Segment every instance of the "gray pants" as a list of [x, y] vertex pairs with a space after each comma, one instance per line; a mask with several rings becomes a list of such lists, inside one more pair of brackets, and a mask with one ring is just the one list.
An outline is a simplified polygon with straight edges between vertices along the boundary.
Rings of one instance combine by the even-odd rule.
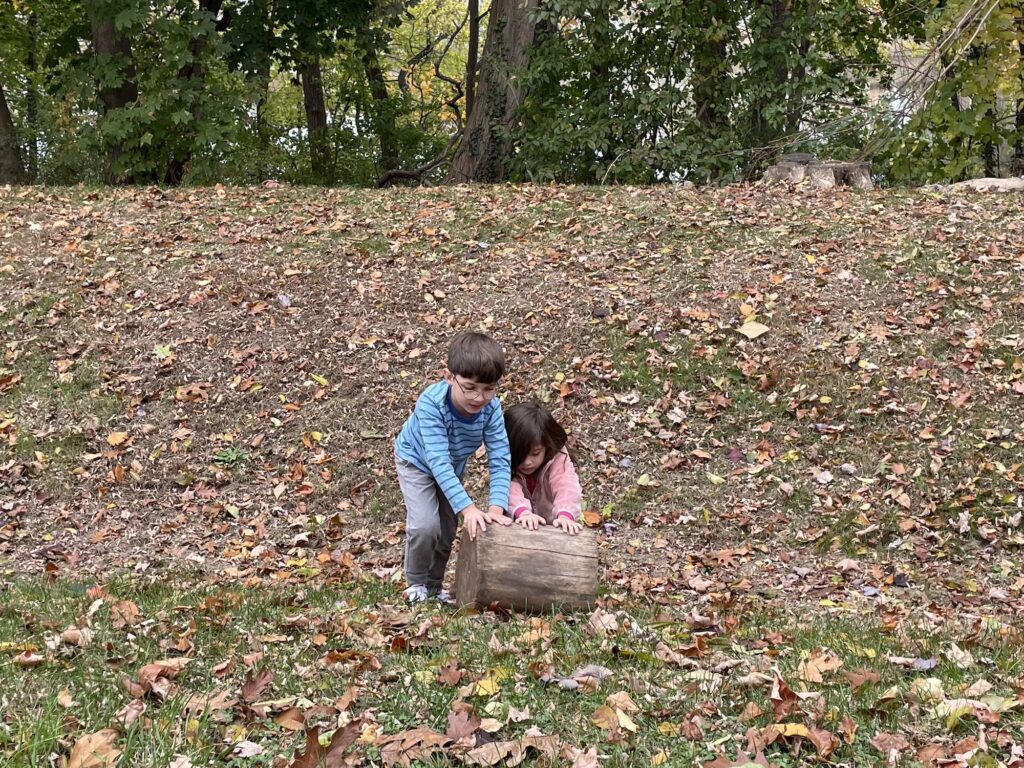
[[405, 573], [408, 585], [425, 585], [431, 594], [437, 593], [441, 588], [458, 525], [457, 517], [447, 499], [431, 475], [425, 473], [409, 462], [396, 456], [396, 465], [399, 482], [407, 510], [405, 562]]

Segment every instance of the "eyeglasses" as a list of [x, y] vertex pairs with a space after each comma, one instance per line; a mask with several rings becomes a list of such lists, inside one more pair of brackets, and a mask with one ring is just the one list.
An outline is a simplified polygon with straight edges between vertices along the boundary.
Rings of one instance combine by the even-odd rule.
[[[460, 381], [458, 376], [453, 376], [454, 381], [462, 392], [468, 397], [474, 398], [480, 395], [486, 403], [491, 400], [497, 395], [497, 385], [479, 385], [473, 384], [465, 385]], [[478, 390], [477, 386], [481, 386]]]

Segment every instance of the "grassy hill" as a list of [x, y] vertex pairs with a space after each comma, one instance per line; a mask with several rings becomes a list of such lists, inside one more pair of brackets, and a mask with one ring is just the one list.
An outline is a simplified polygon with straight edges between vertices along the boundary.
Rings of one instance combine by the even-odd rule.
[[[990, 753], [1006, 763], [1020, 726], [1004, 727], [998, 706], [934, 713], [942, 700], [980, 700], [978, 678], [1010, 702], [1024, 689], [1015, 618], [1023, 606], [1024, 220], [1019, 197], [934, 192], [805, 193], [744, 186], [703, 190], [524, 186], [376, 192], [285, 188], [176, 190], [0, 190], [2, 357], [0, 364], [0, 571], [8, 582], [1, 622], [17, 652], [70, 622], [83, 626], [91, 600], [107, 595], [95, 632], [138, 643], [120, 663], [175, 651], [196, 657], [191, 688], [210, 691], [221, 656], [258, 649], [288, 666], [321, 662], [350, 608], [384, 640], [341, 644], [388, 657], [378, 669], [347, 670], [355, 687], [385, 682], [424, 690], [418, 707], [368, 695], [382, 735], [428, 723], [442, 732], [454, 699], [513, 708], [532, 704], [535, 718], [503, 725], [520, 739], [531, 724], [562, 739], [559, 750], [594, 746], [611, 764], [691, 764], [742, 745], [780, 765], [799, 764], [803, 752], [870, 766], [889, 754], [868, 742], [875, 733], [900, 733], [908, 756], [933, 746], [944, 758], [986, 718], [1007, 738]], [[586, 617], [552, 621], [519, 646], [533, 650], [494, 679], [501, 643], [531, 632], [527, 619], [434, 616], [421, 654], [391, 654], [405, 615], [398, 608], [404, 515], [391, 461], [391, 441], [424, 384], [436, 380], [450, 335], [466, 327], [485, 329], [504, 345], [510, 363], [502, 402], [541, 398], [571, 432], [593, 524], [602, 530], [603, 609], [618, 616], [614, 632], [588, 631]], [[41, 667], [7, 665], [0, 678], [28, 689], [0, 734], [16, 761], [69, 750], [53, 688], [72, 665], [86, 688], [91, 649], [79, 657], [52, 650]], [[173, 757], [264, 765], [288, 751], [280, 729], [262, 733], [262, 756], [232, 757], [224, 734], [249, 716], [236, 707], [202, 722], [217, 734], [191, 745], [188, 713], [163, 707], [165, 744], [120, 725], [117, 743], [141, 766]], [[574, 698], [523, 680], [535, 660], [563, 667], [594, 660], [615, 671], [617, 686]], [[463, 639], [467, 681], [491, 681], [500, 692], [476, 699], [430, 683], [454, 638]], [[769, 695], [773, 671], [813, 689], [824, 647], [845, 664], [840, 671], [823, 662], [826, 694], [781, 707]], [[600, 723], [599, 705], [618, 688], [631, 690], [639, 730]], [[274, 685], [311, 703], [347, 688], [291, 672]], [[108, 610], [120, 600], [132, 602], [161, 629], [142, 639]], [[38, 706], [50, 707], [54, 735], [29, 753], [17, 727], [40, 718]], [[81, 721], [101, 729], [121, 703], [106, 696]], [[935, 701], [911, 689], [931, 675], [947, 687]], [[179, 610], [210, 635], [205, 646], [179, 626]], [[881, 680], [854, 685], [841, 676], [852, 669], [873, 671]], [[745, 673], [766, 673], [768, 684], [732, 685]], [[359, 746], [378, 760], [385, 750], [371, 734]], [[770, 731], [778, 723], [810, 725], [811, 733]], [[239, 595], [254, 602], [248, 614], [231, 609]], [[257, 642], [257, 629], [288, 641]], [[481, 489], [483, 461], [469, 469]]]

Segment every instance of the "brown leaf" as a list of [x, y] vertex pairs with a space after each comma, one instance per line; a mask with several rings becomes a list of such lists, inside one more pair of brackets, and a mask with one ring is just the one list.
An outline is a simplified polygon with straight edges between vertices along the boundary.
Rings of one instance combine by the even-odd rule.
[[457, 742], [469, 736], [471, 745], [475, 742], [472, 738], [481, 725], [480, 718], [475, 715], [471, 707], [467, 706], [462, 706], [450, 712], [448, 719], [448, 727], [445, 735], [452, 740]]
[[140, 698], [136, 698], [123, 707], [117, 714], [115, 718], [125, 729], [129, 728], [146, 710], [146, 703]]
[[114, 766], [121, 752], [115, 746], [119, 732], [111, 727], [97, 732], [84, 736], [77, 741], [72, 749], [67, 766], [67, 768], [107, 768]]
[[597, 747], [589, 747], [578, 755], [574, 760], [572, 764], [572, 768], [599, 768]]
[[111, 609], [111, 618], [114, 629], [121, 629], [128, 626], [134, 626], [141, 622], [141, 612], [136, 604], [129, 600], [124, 600], [115, 604]]
[[376, 745], [380, 748], [381, 758], [385, 766], [390, 767], [400, 762], [404, 765], [408, 765], [415, 760], [425, 760], [434, 752], [447, 746], [450, 742], [449, 737], [425, 727], [419, 727], [381, 738], [376, 741]]
[[271, 670], [264, 667], [257, 671], [255, 676], [251, 671], [247, 673], [246, 678], [241, 688], [241, 696], [243, 701], [250, 704], [256, 702], [264, 691], [269, 685], [273, 678], [273, 674]]
[[758, 752], [755, 757], [751, 758], [744, 752], [740, 751], [735, 761], [730, 760], [723, 755], [719, 755], [715, 760], [703, 764], [702, 768], [751, 768], [758, 765], [762, 768], [776, 768], [771, 762], [770, 764], [762, 752]]
[[274, 722], [287, 730], [296, 731], [301, 731], [305, 726], [305, 719], [303, 713], [296, 706], [283, 711], [274, 718]]
[[770, 699], [772, 704], [776, 720], [781, 720], [792, 713], [794, 709], [798, 708], [798, 700], [796, 695], [788, 685], [782, 678], [778, 670], [773, 670], [774, 679], [770, 695]]
[[457, 660], [454, 659], [449, 662], [447, 666], [438, 672], [437, 679], [440, 683], [451, 686], [458, 686], [463, 678], [468, 674], [466, 670], [459, 668]]
[[845, 672], [844, 675], [851, 684], [855, 692], [866, 685], [878, 683], [881, 679], [879, 674], [872, 670], [859, 668]]
[[143, 693], [138, 693], [132, 681], [126, 681], [130, 693], [134, 696], [140, 696], [150, 692], [161, 698], [166, 697], [171, 688], [171, 682], [192, 659], [184, 657], [175, 657], [144, 665], [138, 672], [138, 686]]
[[525, 759], [529, 750], [536, 750], [544, 757], [553, 760], [558, 754], [561, 742], [557, 736], [526, 736], [517, 740], [488, 743], [469, 751], [463, 758], [465, 764], [469, 766], [493, 766], [504, 760], [507, 768], [513, 768]]
[[292, 762], [287, 768], [344, 768], [346, 763], [344, 754], [352, 744], [356, 742], [362, 732], [363, 722], [362, 718], [358, 718], [335, 731], [327, 748], [321, 745], [319, 739], [320, 730], [317, 726], [306, 731], [306, 740], [304, 752], [296, 751]]
[[806, 682], [823, 683], [825, 675], [837, 670], [843, 666], [843, 662], [831, 649], [823, 648], [814, 650], [809, 657], [801, 660], [798, 666], [797, 674], [800, 679]]
[[619, 720], [616, 711], [611, 707], [604, 705], [595, 710], [591, 717], [591, 722], [601, 728], [611, 730], [619, 727]]
[[901, 734], [893, 734], [885, 732], [879, 732], [869, 740], [869, 744], [875, 749], [884, 755], [888, 756], [894, 750], [898, 753], [910, 748], [910, 742]]

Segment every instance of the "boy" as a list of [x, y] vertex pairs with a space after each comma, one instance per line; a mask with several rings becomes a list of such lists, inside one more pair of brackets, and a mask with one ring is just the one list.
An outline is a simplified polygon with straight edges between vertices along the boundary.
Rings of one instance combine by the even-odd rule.
[[[505, 516], [510, 484], [510, 451], [500, 404], [495, 397], [498, 383], [504, 373], [505, 361], [501, 347], [486, 334], [463, 331], [450, 344], [443, 380], [424, 389], [395, 442], [398, 479], [407, 509], [405, 568], [408, 587], [403, 595], [408, 602], [420, 602], [432, 596], [443, 602], [451, 602], [451, 595], [441, 587], [457, 529], [457, 514], [463, 517], [471, 540], [490, 523], [509, 525], [512, 519]], [[460, 482], [468, 460], [483, 443], [486, 447], [490, 474], [489, 505], [486, 513], [475, 505]]]

